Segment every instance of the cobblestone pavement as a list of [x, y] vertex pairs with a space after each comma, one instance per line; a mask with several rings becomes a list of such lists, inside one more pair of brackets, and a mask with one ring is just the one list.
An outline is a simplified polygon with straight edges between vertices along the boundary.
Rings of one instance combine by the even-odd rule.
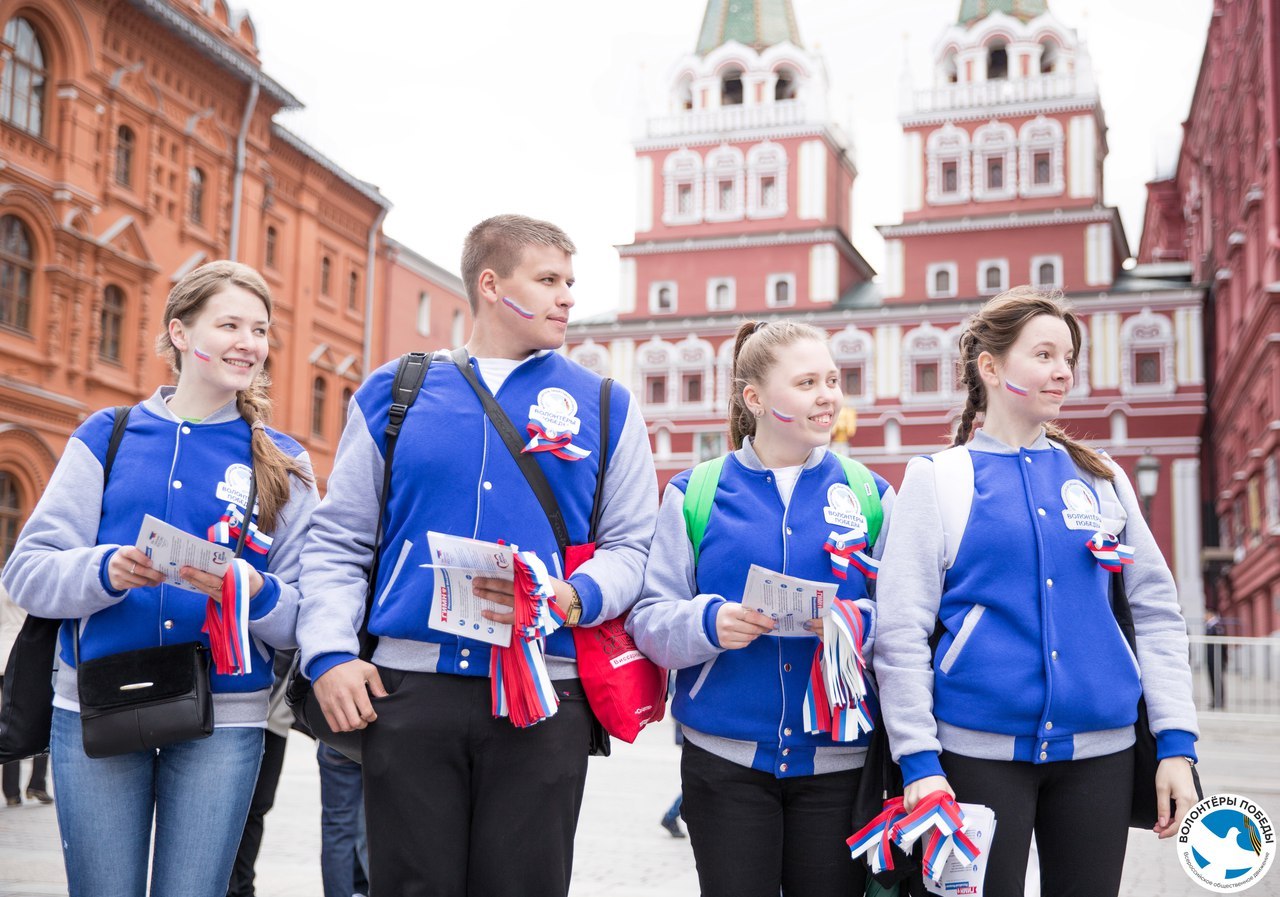
[[[699, 890], [688, 840], [672, 839], [658, 821], [679, 790], [678, 750], [673, 744], [671, 723], [666, 721], [643, 735], [636, 746], [615, 743], [613, 757], [591, 759], [585, 802], [578, 834], [572, 897], [695, 897]], [[312, 742], [296, 734], [291, 736], [275, 808], [267, 817], [256, 892], [263, 897], [320, 897], [318, 780]], [[1257, 800], [1276, 819], [1280, 818], [1280, 720], [1259, 724], [1220, 718], [1202, 719], [1201, 772], [1207, 793], [1235, 791]], [[28, 802], [19, 807], [0, 810], [0, 894], [4, 897], [40, 897], [67, 894], [53, 808]], [[1206, 892], [1189, 880], [1176, 861], [1172, 842], [1159, 842], [1149, 833], [1131, 832], [1122, 894], [1126, 897], [1202, 897]], [[1248, 897], [1280, 897], [1280, 872], [1274, 870]]]

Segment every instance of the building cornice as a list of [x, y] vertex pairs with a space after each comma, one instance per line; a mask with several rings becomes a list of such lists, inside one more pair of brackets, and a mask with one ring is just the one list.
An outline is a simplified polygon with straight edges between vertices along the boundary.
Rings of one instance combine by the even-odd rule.
[[821, 138], [849, 169], [856, 178], [857, 168], [849, 146], [831, 125], [811, 124], [782, 127], [766, 127], [738, 130], [711, 131], [667, 137], [638, 139], [634, 144], [635, 152], [671, 150], [690, 147], [718, 146], [722, 144], [773, 141], [796, 138], [815, 137]]
[[173, 7], [167, 0], [128, 0], [132, 5], [180, 36], [223, 68], [249, 81], [258, 83], [262, 90], [286, 108], [291, 109], [303, 108], [303, 104], [284, 87], [261, 71], [259, 67]]
[[1112, 207], [1076, 210], [1055, 210], [1051, 212], [1026, 214], [1014, 212], [1002, 215], [950, 218], [889, 225], [876, 225], [877, 229], [885, 239], [919, 236], [1020, 228], [1036, 228], [1068, 224], [1110, 223], [1117, 224], [1119, 220], [1118, 210]]
[[357, 178], [300, 138], [277, 123], [272, 123], [272, 135], [339, 178], [345, 184], [381, 208], [390, 209], [392, 204], [388, 198], [381, 194], [376, 186]]
[[985, 104], [966, 107], [948, 108], [919, 113], [904, 114], [898, 119], [903, 128], [945, 124], [949, 122], [1001, 120], [1017, 117], [1055, 114], [1073, 112], [1099, 112], [1099, 99], [1096, 95], [1008, 104]]
[[819, 243], [830, 243], [836, 246], [843, 256], [868, 278], [875, 276], [875, 271], [851, 243], [843, 232], [835, 228], [821, 228], [804, 231], [783, 231], [737, 236], [688, 238], [677, 240], [650, 241], [614, 246], [622, 258], [631, 257], [720, 250], [734, 250], [787, 245], [801, 245]]

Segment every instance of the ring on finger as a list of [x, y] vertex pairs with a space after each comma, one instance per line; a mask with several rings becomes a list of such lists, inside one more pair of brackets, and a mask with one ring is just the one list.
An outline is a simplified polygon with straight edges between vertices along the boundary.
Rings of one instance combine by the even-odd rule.
[[136, 573], [136, 562], [132, 563], [134, 564], [131, 564], [130, 574], [133, 575]]

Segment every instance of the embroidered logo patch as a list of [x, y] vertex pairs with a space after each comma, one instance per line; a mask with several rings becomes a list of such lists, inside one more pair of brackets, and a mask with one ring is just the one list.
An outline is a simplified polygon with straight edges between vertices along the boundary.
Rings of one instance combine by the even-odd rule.
[[824, 519], [829, 524], [862, 534], [866, 533], [868, 528], [866, 519], [861, 512], [861, 507], [851, 488], [846, 483], [834, 483], [827, 490], [827, 505], [824, 509]]
[[1102, 522], [1098, 502], [1092, 490], [1080, 479], [1070, 479], [1061, 486], [1061, 496], [1066, 509], [1061, 512], [1067, 529], [1094, 532], [1102, 528]]
[[220, 500], [234, 503], [243, 508], [248, 502], [252, 472], [249, 466], [241, 463], [237, 463], [229, 466], [224, 473], [223, 479], [216, 488], [216, 496]]

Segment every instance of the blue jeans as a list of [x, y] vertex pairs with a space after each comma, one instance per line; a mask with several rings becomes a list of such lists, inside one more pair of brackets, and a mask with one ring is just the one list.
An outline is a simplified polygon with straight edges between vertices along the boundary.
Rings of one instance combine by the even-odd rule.
[[242, 727], [216, 728], [212, 737], [99, 760], [84, 754], [79, 713], [54, 708], [51, 738], [51, 759], [58, 797], [56, 804], [70, 897], [140, 897], [147, 893], [147, 872], [154, 814], [155, 839], [150, 897], [224, 897], [257, 777], [263, 749], [263, 729]]
[[363, 803], [362, 771], [360, 766], [326, 745], [317, 742], [317, 755], [320, 777], [322, 813], [321, 818], [322, 839], [321, 864], [324, 897], [351, 897], [358, 887], [367, 889], [368, 856]]

